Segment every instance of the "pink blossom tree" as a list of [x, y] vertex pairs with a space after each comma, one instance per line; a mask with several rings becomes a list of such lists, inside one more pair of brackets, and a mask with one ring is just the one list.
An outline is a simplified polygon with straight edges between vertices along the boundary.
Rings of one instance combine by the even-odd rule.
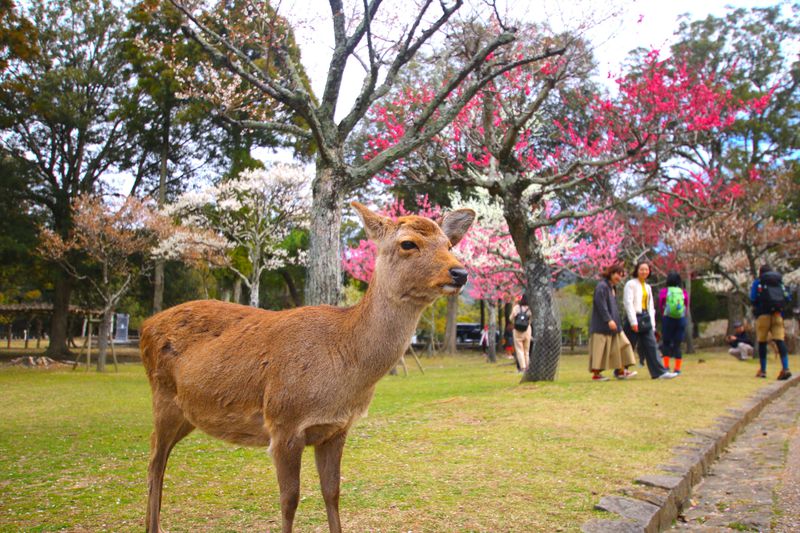
[[[534, 309], [531, 365], [523, 380], [553, 380], [561, 351], [561, 335], [552, 295], [553, 269], [544, 252], [540, 229], [578, 221], [660, 191], [681, 202], [703, 190], [704, 180], [691, 180], [691, 176], [667, 177], [661, 169], [700, 132], [713, 132], [729, 127], [747, 105], [734, 100], [722, 80], [706, 75], [702, 68], [690, 68], [683, 62], [662, 59], [653, 51], [616, 79], [617, 90], [614, 96], [588, 90], [582, 76], [592, 63], [582, 42], [557, 37], [543, 38], [532, 35], [532, 40], [519, 43], [506, 59], [510, 61], [527, 46], [540, 49], [550, 46], [562, 46], [567, 50], [550, 63], [520, 66], [495, 79], [471, 99], [429, 151], [391, 167], [385, 176], [410, 175], [418, 180], [431, 179], [482, 187], [501, 201], [510, 236], [521, 259], [528, 299]], [[410, 106], [376, 111], [377, 139], [391, 145], [401, 124], [412, 124], [419, 108]], [[692, 182], [684, 187], [675, 187], [674, 180]]]
[[[476, 196], [466, 199], [457, 193], [451, 195], [450, 201], [453, 208], [469, 208], [475, 210], [478, 216], [470, 231], [455, 249], [470, 273], [468, 289], [470, 296], [493, 303], [489, 307], [489, 356], [493, 360], [495, 348], [494, 343], [497, 326], [495, 302], [499, 301], [510, 302], [524, 291], [525, 282], [523, 265], [517, 252], [505, 221], [501, 204], [490, 196], [485, 190], [479, 190]], [[536, 229], [537, 235], [554, 277], [566, 270], [583, 277], [592, 276], [600, 269], [616, 261], [624, 234], [608, 229], [616, 227], [614, 212], [602, 212], [576, 221], [563, 220], [560, 224]], [[374, 267], [375, 247], [371, 241], [361, 240], [358, 245], [346, 250], [342, 266], [354, 279], [369, 282]], [[417, 199], [420, 210], [415, 214], [435, 219], [441, 214], [441, 207], [431, 203], [426, 195]], [[381, 212], [392, 219], [411, 214], [402, 201], [396, 199]], [[455, 301], [448, 308], [448, 325], [452, 325], [451, 335], [455, 338]], [[446, 328], [446, 338], [450, 328]]]
[[[459, 194], [451, 195], [452, 207], [469, 207], [478, 213], [476, 222], [460, 248], [470, 275], [470, 296], [492, 302], [511, 302], [525, 291], [525, 280], [524, 267], [515, 246], [504, 217], [502, 205], [485, 190], [479, 190], [477, 197], [464, 201]], [[573, 221], [563, 220], [554, 226], [537, 228], [536, 237], [541, 244], [544, 256], [550, 268], [553, 279], [563, 272], [568, 271], [580, 277], [594, 277], [597, 271], [617, 261], [623, 239], [623, 233], [612, 230], [617, 227], [615, 213], [608, 211]], [[497, 321], [494, 305], [489, 308], [489, 340], [493, 344]], [[490, 359], [493, 354], [494, 345], [490, 345]], [[553, 208], [546, 201], [544, 210]]]

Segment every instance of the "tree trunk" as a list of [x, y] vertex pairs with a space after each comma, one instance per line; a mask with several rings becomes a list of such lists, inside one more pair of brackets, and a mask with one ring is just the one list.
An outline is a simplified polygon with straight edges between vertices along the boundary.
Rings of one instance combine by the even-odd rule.
[[337, 305], [341, 300], [341, 276], [340, 234], [342, 211], [342, 202], [345, 192], [341, 186], [337, 184], [332, 169], [317, 158], [317, 174], [312, 186], [313, 197], [311, 211], [308, 269], [305, 300], [308, 305], [330, 304]]
[[551, 270], [538, 248], [534, 248], [525, 264], [526, 294], [532, 313], [531, 321], [532, 333], [530, 360], [530, 364], [526, 372], [522, 377], [522, 381], [554, 381], [557, 373], [562, 348], [560, 323], [555, 305], [551, 283]]
[[158, 258], [155, 260], [154, 275], [154, 286], [153, 309], [153, 314], [159, 313], [163, 308], [164, 282], [164, 274], [165, 262], [163, 258]]
[[107, 310], [103, 313], [99, 327], [98, 336], [98, 347], [97, 370], [99, 372], [103, 372], [105, 371], [109, 337], [111, 329], [111, 323], [113, 316], [113, 308]]
[[691, 312], [691, 301], [692, 303], [691, 295], [692, 291], [691, 274], [691, 270], [686, 270], [686, 284], [687, 297], [689, 304], [686, 310], [686, 328], [685, 332], [686, 348], [685, 352], [690, 354], [695, 352], [693, 339], [694, 339], [693, 331], [694, 329], [694, 325]]
[[241, 304], [242, 283], [241, 279], [237, 277], [234, 281], [232, 301], [237, 304]]
[[259, 299], [260, 287], [260, 276], [256, 276], [251, 280], [250, 291], [249, 304], [251, 307], [258, 308], [260, 303]]
[[[162, 141], [160, 159], [159, 177], [158, 204], [159, 209], [163, 207], [166, 201], [166, 185], [168, 170], [171, 118], [171, 106], [165, 103], [164, 118], [164, 122], [162, 126]], [[158, 258], [155, 263], [154, 280], [153, 314], [160, 312], [163, 308], [164, 282], [164, 276], [165, 262], [163, 258]]]
[[[479, 301], [480, 309], [480, 325], [481, 331], [482, 331], [486, 323], [485, 318], [485, 314], [486, 300], [482, 299]], [[492, 304], [494, 303], [493, 301]]]
[[456, 353], [457, 349], [457, 330], [456, 326], [458, 306], [458, 294], [452, 294], [447, 297], [446, 323], [445, 330], [445, 336], [443, 350], [445, 353], [452, 354]]
[[285, 282], [294, 306], [299, 307], [303, 305], [302, 300], [296, 286], [295, 282], [290, 273], [287, 269], [281, 269], [280, 272]]
[[54, 273], [56, 278], [55, 284], [53, 308], [53, 312], [51, 322], [49, 345], [45, 354], [51, 358], [58, 359], [71, 355], [67, 344], [68, 334], [68, 323], [69, 305], [72, 286], [72, 278], [60, 269]]
[[496, 348], [496, 341], [495, 343], [497, 328], [497, 308], [494, 301], [490, 301], [488, 307], [488, 326], [487, 353], [489, 362], [494, 363], [497, 361]]
[[733, 329], [732, 324], [735, 322], [744, 320], [744, 306], [742, 306], [740, 296], [735, 292], [731, 292], [726, 295], [726, 300], [728, 312], [728, 326], [727, 333], [732, 335]]

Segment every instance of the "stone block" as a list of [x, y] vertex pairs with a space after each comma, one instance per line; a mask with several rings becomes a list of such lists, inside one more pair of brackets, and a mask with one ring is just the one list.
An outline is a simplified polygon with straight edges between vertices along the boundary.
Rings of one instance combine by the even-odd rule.
[[630, 498], [615, 496], [604, 496], [595, 507], [600, 510], [616, 513], [625, 518], [633, 520], [641, 524], [645, 529], [649, 528], [659, 510], [657, 506], [647, 502]]

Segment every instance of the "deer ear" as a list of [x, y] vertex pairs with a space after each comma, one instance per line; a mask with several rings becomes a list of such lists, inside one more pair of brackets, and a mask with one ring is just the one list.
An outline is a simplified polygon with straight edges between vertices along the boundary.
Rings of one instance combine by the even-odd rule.
[[353, 201], [350, 205], [356, 209], [362, 220], [368, 238], [374, 241], [378, 241], [384, 238], [388, 232], [393, 226], [393, 222], [389, 219], [375, 213], [359, 202]]
[[449, 239], [452, 246], [456, 246], [461, 240], [475, 219], [476, 213], [471, 209], [459, 209], [444, 214], [440, 223], [442, 229]]

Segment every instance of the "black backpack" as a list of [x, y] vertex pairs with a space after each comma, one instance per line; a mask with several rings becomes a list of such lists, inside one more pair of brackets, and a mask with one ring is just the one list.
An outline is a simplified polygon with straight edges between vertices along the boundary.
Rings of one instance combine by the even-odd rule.
[[759, 283], [757, 301], [760, 310], [766, 312], [773, 313], [782, 311], [786, 303], [786, 297], [780, 273], [773, 271], [769, 271], [760, 276]]
[[527, 331], [528, 327], [530, 323], [530, 308], [524, 309], [521, 306], [519, 313], [515, 316], [514, 323], [514, 328], [519, 331], [523, 332]]

